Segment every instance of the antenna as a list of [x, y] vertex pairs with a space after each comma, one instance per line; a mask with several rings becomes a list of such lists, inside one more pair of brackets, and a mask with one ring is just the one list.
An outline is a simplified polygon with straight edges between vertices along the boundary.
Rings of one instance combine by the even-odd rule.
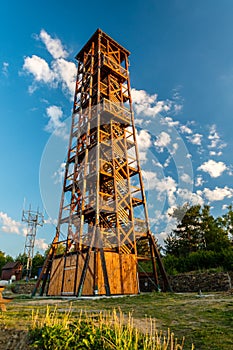
[[28, 210], [23, 209], [22, 216], [22, 221], [27, 223], [27, 229], [26, 238], [25, 242], [24, 253], [27, 257], [26, 270], [26, 280], [30, 279], [31, 275], [32, 267], [32, 262], [34, 254], [34, 247], [37, 228], [37, 226], [43, 226], [44, 222], [44, 218], [43, 214], [39, 212], [39, 207], [36, 212], [31, 210], [31, 205], [30, 205]]

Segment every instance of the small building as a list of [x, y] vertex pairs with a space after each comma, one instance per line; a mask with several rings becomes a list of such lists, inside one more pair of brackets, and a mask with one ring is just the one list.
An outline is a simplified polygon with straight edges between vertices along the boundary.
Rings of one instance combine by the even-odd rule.
[[1, 279], [4, 280], [10, 280], [12, 276], [15, 276], [15, 280], [17, 281], [21, 279], [22, 275], [22, 273], [23, 265], [19, 262], [7, 262], [2, 268]]

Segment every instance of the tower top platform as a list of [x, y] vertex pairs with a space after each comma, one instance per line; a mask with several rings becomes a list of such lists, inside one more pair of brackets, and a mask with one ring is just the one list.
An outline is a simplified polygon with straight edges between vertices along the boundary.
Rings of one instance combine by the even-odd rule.
[[96, 31], [87, 42], [75, 57], [78, 60], [82, 59], [83, 53], [89, 49], [91, 45], [92, 42], [97, 40], [99, 36], [107, 40], [116, 46], [117, 49], [119, 49], [128, 56], [130, 55], [130, 51], [129, 51], [112, 38], [107, 34], [99, 28]]

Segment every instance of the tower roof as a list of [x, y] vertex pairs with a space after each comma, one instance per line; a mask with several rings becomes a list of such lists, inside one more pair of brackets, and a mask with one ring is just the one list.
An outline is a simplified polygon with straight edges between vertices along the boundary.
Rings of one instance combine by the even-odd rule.
[[96, 31], [87, 42], [75, 57], [78, 61], [81, 58], [84, 52], [91, 44], [95, 39], [96, 41], [99, 35], [100, 35], [113, 43], [122, 51], [128, 56], [130, 55], [130, 51], [129, 51], [126, 49], [116, 41], [113, 39], [107, 34], [100, 29], [98, 28]]

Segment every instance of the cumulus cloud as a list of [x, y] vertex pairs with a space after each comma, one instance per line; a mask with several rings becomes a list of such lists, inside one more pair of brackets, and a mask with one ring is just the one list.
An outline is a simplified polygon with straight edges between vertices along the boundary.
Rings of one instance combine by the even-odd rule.
[[177, 191], [177, 193], [178, 197], [182, 199], [182, 202], [186, 202], [190, 204], [191, 205], [203, 205], [204, 203], [204, 201], [202, 197], [202, 193], [199, 191], [196, 192], [198, 193], [194, 193], [190, 191], [187, 189], [183, 189], [179, 188]]
[[145, 130], [140, 130], [139, 133], [136, 129], [137, 146], [138, 144], [139, 153], [139, 157], [141, 164], [146, 163], [147, 159], [147, 151], [149, 147], [150, 147], [152, 143], [150, 134]]
[[179, 144], [178, 143], [174, 143], [172, 146], [172, 149], [170, 151], [171, 155], [175, 155], [175, 154], [177, 151], [179, 147]]
[[189, 136], [186, 138], [190, 141], [189, 142], [195, 145], [199, 145], [200, 146], [201, 144], [203, 135], [202, 135], [198, 133], [194, 134], [191, 136]]
[[212, 151], [214, 150], [211, 150], [216, 148], [218, 150], [223, 148], [226, 147], [226, 143], [222, 142], [222, 141], [220, 138], [219, 134], [216, 129], [216, 125], [214, 124], [210, 126], [209, 131], [208, 140], [210, 141], [210, 145], [209, 143], [208, 147], [210, 150], [211, 148], [210, 155], [216, 155], [218, 156], [222, 154], [222, 152]]
[[208, 173], [212, 178], [216, 178], [222, 175], [222, 174], [227, 168], [226, 164], [222, 162], [217, 162], [213, 160], [209, 160], [205, 162], [202, 165], [197, 168], [197, 170], [201, 170]]
[[196, 177], [195, 186], [198, 187], [199, 187], [203, 185], [204, 181], [201, 175], [199, 175]]
[[175, 193], [177, 188], [177, 184], [175, 180], [170, 176], [164, 177], [161, 179], [158, 178], [156, 173], [155, 172], [147, 171], [143, 171], [143, 177], [145, 181], [145, 189], [148, 190], [156, 190], [158, 193], [158, 200], [162, 200], [164, 196], [167, 196], [168, 202], [170, 206], [175, 205], [176, 198], [175, 197]]
[[180, 178], [183, 182], [192, 184], [193, 182], [193, 181], [189, 175], [185, 173], [184, 173], [182, 174], [181, 174]]
[[155, 116], [163, 111], [167, 112], [168, 111], [170, 110], [171, 106], [171, 101], [161, 101], [157, 100], [158, 95], [156, 94], [151, 94], [153, 95], [148, 94], [145, 90], [137, 90], [133, 88], [131, 91], [132, 98], [134, 105], [135, 110], [137, 114], [142, 114], [146, 116]]
[[68, 54], [64, 48], [60, 40], [56, 38], [57, 39], [52, 38], [44, 29], [42, 29], [39, 36], [42, 41], [45, 45], [48, 51], [52, 56], [55, 59], [68, 57]]
[[44, 59], [39, 57], [36, 55], [32, 55], [32, 57], [26, 57], [24, 60], [23, 70], [28, 73], [31, 73], [34, 77], [35, 81], [39, 82], [40, 81], [46, 83], [53, 83], [55, 79], [55, 74], [50, 68], [48, 64]]
[[192, 134], [193, 133], [191, 129], [187, 126], [185, 125], [181, 125], [180, 128], [181, 133], [183, 134], [187, 133], [185, 134]]
[[154, 143], [154, 145], [161, 148], [161, 151], [163, 151], [163, 148], [168, 146], [170, 144], [171, 140], [171, 138], [169, 134], [163, 131], [164, 132], [162, 132], [157, 136], [157, 140]]
[[64, 91], [68, 90], [69, 94], [73, 97], [74, 93], [74, 89], [76, 80], [76, 75], [77, 69], [75, 64], [66, 60], [62, 58], [60, 58], [53, 62], [52, 65], [53, 71], [55, 72], [57, 79], [57, 81], [61, 83], [62, 85], [63, 91]]
[[208, 188], [206, 188], [202, 191], [208, 201], [209, 200], [210, 202], [215, 201], [220, 201], [226, 198], [232, 198], [233, 196], [233, 189], [228, 187], [228, 186], [223, 187], [225, 188], [214, 187], [216, 188], [212, 190]]
[[49, 53], [52, 55], [53, 59], [50, 64], [44, 59], [36, 55], [28, 56], [24, 58], [23, 71], [27, 74], [31, 74], [34, 79], [33, 84], [29, 88], [29, 92], [32, 93], [35, 91], [39, 83], [43, 83], [48, 85], [49, 87], [56, 88], [60, 83], [64, 93], [68, 93], [73, 99], [77, 68], [75, 64], [65, 59], [67, 57], [67, 53], [64, 49], [59, 39], [54, 39], [44, 30], [42, 30], [39, 36], [39, 38], [45, 45]]
[[68, 139], [68, 136], [66, 124], [61, 120], [63, 116], [63, 113], [61, 107], [53, 105], [54, 106], [51, 106], [47, 107], [46, 112], [49, 119], [49, 121], [45, 128], [45, 130], [51, 133], [53, 133], [57, 136], [59, 136], [65, 139]]
[[217, 151], [219, 152], [214, 151], [210, 151], [209, 154], [211, 156], [221, 156], [222, 155], [222, 151]]
[[149, 133], [145, 130], [140, 130], [139, 133], [136, 129], [136, 134], [137, 142], [139, 149], [140, 150], [144, 150], [148, 149], [151, 145], [151, 137]]
[[38, 238], [40, 239], [35, 239], [35, 247], [39, 248], [37, 249], [46, 250], [48, 248], [48, 244], [46, 243], [44, 238]]
[[179, 121], [174, 121], [173, 118], [169, 117], [164, 117], [162, 121], [161, 119], [161, 123], [164, 124], [168, 125], [170, 127], [175, 127], [179, 126], [180, 122], [179, 124]]
[[21, 233], [21, 229], [22, 225], [21, 222], [16, 221], [14, 220], [5, 213], [1, 212], [0, 213], [0, 222], [2, 226], [1, 225], [1, 229], [3, 232], [10, 233], [14, 233], [20, 235]]

